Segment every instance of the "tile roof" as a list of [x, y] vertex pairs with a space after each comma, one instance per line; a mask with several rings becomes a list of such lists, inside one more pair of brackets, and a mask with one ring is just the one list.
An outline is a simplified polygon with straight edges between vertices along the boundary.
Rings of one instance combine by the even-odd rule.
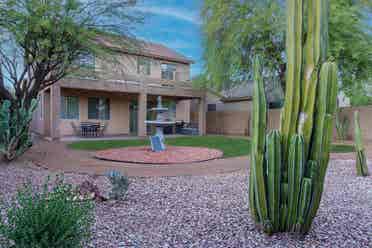
[[176, 62], [180, 62], [188, 64], [194, 63], [195, 62], [172, 49], [165, 46], [161, 44], [155, 43], [146, 42], [144, 45], [144, 53], [148, 53], [148, 54], [158, 58], [165, 59], [175, 60]]
[[[249, 82], [241, 84], [236, 86], [231, 89], [222, 91], [221, 93], [223, 96], [222, 100], [226, 102], [241, 101], [243, 101], [252, 100], [253, 92], [253, 83], [254, 82], [250, 81]], [[265, 89], [266, 93], [266, 97], [268, 102], [275, 102], [281, 100], [279, 99], [284, 99], [284, 93], [281, 87], [275, 87], [275, 85], [273, 86]]]
[[177, 62], [185, 64], [191, 64], [195, 62], [188, 58], [172, 49], [161, 44], [145, 41], [139, 41], [139, 48], [128, 49], [128, 41], [127, 43], [123, 37], [123, 45], [120, 45], [120, 39], [109, 39], [111, 38], [101, 36], [97, 38], [98, 42], [106, 46], [117, 49], [121, 51], [129, 54], [138, 55], [165, 60], [173, 62]]

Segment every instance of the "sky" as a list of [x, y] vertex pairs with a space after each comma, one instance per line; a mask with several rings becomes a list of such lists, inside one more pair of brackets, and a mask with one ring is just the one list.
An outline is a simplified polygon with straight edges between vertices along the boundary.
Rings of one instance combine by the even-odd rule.
[[134, 33], [138, 38], [162, 44], [177, 51], [196, 62], [191, 67], [191, 76], [196, 76], [201, 72], [203, 63], [202, 56], [201, 25], [201, 21], [199, 13], [201, 6], [201, 0], [140, 0], [137, 8], [144, 14], [144, 23], [136, 27]]

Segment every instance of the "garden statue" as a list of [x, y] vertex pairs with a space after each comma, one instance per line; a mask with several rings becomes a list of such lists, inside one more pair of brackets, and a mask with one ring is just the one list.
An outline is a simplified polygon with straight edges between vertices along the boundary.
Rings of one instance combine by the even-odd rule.
[[[263, 75], [260, 56], [256, 56], [254, 64], [254, 88], [252, 125], [253, 137], [252, 144], [249, 197], [251, 213], [256, 222], [266, 233], [285, 232], [307, 233], [318, 210], [323, 190], [324, 180], [329, 160], [330, 143], [333, 135], [333, 126], [336, 109], [337, 85], [337, 66], [331, 57], [327, 62], [328, 26], [328, 0], [308, 0], [306, 5], [303, 0], [287, 0], [287, 22], [286, 55], [287, 61], [285, 102], [281, 115], [281, 125], [280, 130], [274, 130], [266, 134], [267, 120], [267, 106], [264, 87]], [[307, 27], [305, 35], [304, 28], [305, 22]], [[305, 44], [302, 45], [305, 36]]]
[[157, 107], [150, 109], [150, 111], [155, 111], [156, 113], [156, 120], [148, 120], [144, 122], [147, 124], [154, 125], [156, 128], [156, 133], [155, 135], [150, 137], [151, 146], [153, 151], [156, 152], [164, 151], [166, 148], [164, 142], [165, 141], [164, 136], [164, 128], [168, 126], [174, 125], [175, 123], [174, 121], [168, 120], [165, 114], [168, 110], [168, 108], [163, 107], [162, 104], [162, 97], [158, 95], [157, 100]]

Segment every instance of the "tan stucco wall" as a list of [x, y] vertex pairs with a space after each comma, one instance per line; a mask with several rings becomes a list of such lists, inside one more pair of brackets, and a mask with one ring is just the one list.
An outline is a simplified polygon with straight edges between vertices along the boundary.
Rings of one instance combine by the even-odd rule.
[[[251, 122], [252, 101], [224, 102], [217, 102], [213, 100], [209, 102], [212, 104], [217, 104], [217, 111], [207, 112], [207, 133], [214, 134], [237, 135], [244, 135], [246, 136], [251, 134], [250, 126]], [[269, 109], [268, 125], [268, 129], [274, 129], [279, 128], [280, 113], [280, 109]]]
[[50, 94], [50, 90], [48, 89], [41, 92], [40, 91], [39, 98], [38, 106], [37, 108], [33, 114], [33, 118], [31, 124], [31, 131], [44, 136], [50, 136], [50, 127], [51, 123], [50, 110], [50, 105], [51, 101]]
[[249, 131], [249, 120], [250, 116], [248, 111], [215, 111], [211, 112], [207, 112], [207, 133], [212, 134], [238, 135], [248, 135]]
[[[71, 121], [75, 122], [77, 126], [81, 122], [87, 121], [96, 122], [107, 123], [107, 127], [105, 133], [106, 135], [125, 134], [129, 134], [129, 100], [127, 97], [105, 93], [86, 92], [82, 93], [75, 90], [66, 89], [62, 89], [61, 94], [63, 96], [79, 96], [79, 120], [69, 120], [61, 119], [59, 125], [60, 135], [63, 136], [74, 135], [73, 130], [71, 126]], [[110, 120], [96, 120], [88, 119], [88, 97], [108, 97], [110, 100]]]
[[[342, 117], [346, 116], [349, 120], [348, 139], [353, 140], [354, 138], [354, 112], [358, 110], [360, 113], [360, 122], [363, 138], [367, 142], [372, 142], [372, 106], [364, 106], [362, 107], [351, 107], [341, 108], [340, 116]], [[275, 128], [278, 129], [280, 125], [280, 109], [276, 110], [271, 110], [269, 114], [269, 128], [271, 129]], [[334, 137], [336, 140], [336, 128], [334, 128]]]
[[372, 105], [368, 106], [358, 107], [350, 107], [342, 108], [341, 111], [340, 116], [342, 117], [346, 116], [348, 118], [350, 125], [349, 123], [348, 138], [350, 139], [354, 139], [354, 113], [357, 109], [359, 111], [360, 119], [360, 124], [363, 137], [364, 141], [368, 142], [372, 142]]
[[176, 107], [176, 120], [182, 120], [185, 122], [189, 123], [190, 121], [190, 116], [191, 100], [181, 100], [183, 101], [178, 101]]
[[41, 92], [39, 96], [39, 101], [38, 106], [34, 113], [33, 114], [33, 118], [31, 124], [31, 129], [32, 131], [38, 133], [36, 134], [44, 135], [44, 118], [45, 118], [43, 114], [44, 96], [43, 92], [42, 94]]
[[213, 111], [207, 112], [207, 133], [215, 134], [238, 135], [248, 135], [250, 126], [250, 117], [251, 105], [252, 105], [250, 101], [240, 101], [242, 102], [217, 103], [217, 111]]
[[[239, 110], [227, 110], [223, 111], [207, 112], [207, 133], [214, 134], [239, 135], [250, 135], [250, 123], [251, 113], [249, 109], [245, 107], [248, 111], [243, 111], [243, 107]], [[349, 107], [341, 109], [341, 117], [347, 116], [350, 124], [348, 132], [348, 139], [353, 140], [354, 138], [354, 113], [357, 109], [360, 113], [360, 122], [363, 138], [365, 142], [372, 142], [372, 106], [365, 106], [361, 107]], [[268, 116], [268, 130], [276, 129], [280, 129], [280, 117], [281, 109], [270, 109]], [[334, 131], [334, 137], [336, 140], [336, 128]]]
[[103, 61], [96, 57], [96, 70], [98, 75], [105, 79], [110, 79], [121, 80], [125, 79], [125, 75], [142, 76], [148, 78], [148, 79], [157, 80], [161, 79], [161, 63], [168, 63], [172, 64], [176, 66], [176, 80], [185, 81], [190, 79], [190, 65], [182, 64], [180, 63], [170, 62], [163, 60], [148, 58], [151, 62], [150, 75], [146, 76], [140, 75], [137, 72], [137, 66], [138, 56], [134, 55], [124, 54], [116, 54], [116, 60], [108, 61]]

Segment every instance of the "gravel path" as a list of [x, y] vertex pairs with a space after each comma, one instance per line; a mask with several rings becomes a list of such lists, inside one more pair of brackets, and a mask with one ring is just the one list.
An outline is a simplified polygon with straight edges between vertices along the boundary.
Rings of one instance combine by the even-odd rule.
[[[109, 248], [134, 247], [274, 247], [372, 247], [372, 177], [364, 178], [356, 177], [353, 161], [343, 161], [339, 160], [331, 163], [328, 173], [323, 200], [312, 230], [308, 236], [300, 239], [292, 235], [282, 234], [269, 237], [256, 230], [248, 212], [247, 178], [248, 172], [244, 171], [237, 173], [214, 176], [170, 177], [141, 179], [137, 178], [133, 179], [130, 188], [127, 199], [124, 203], [109, 202], [97, 205], [96, 212], [97, 220], [94, 229], [94, 237], [89, 247]], [[35, 183], [41, 184], [48, 171], [24, 168], [17, 166], [0, 166], [0, 192], [7, 199], [13, 194], [17, 186], [29, 177]], [[93, 178], [85, 175], [78, 175], [66, 174], [66, 180], [73, 183], [78, 183], [89, 178], [99, 185], [107, 185], [106, 179], [102, 177]]]

